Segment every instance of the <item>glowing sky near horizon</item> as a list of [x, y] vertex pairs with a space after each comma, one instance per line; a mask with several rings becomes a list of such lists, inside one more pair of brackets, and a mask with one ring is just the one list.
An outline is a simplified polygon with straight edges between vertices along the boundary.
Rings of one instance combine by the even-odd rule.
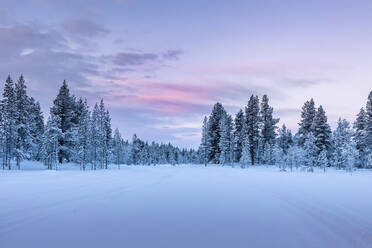
[[322, 104], [333, 127], [339, 116], [352, 121], [365, 102], [372, 85], [372, 1], [356, 0], [325, 0], [303, 1], [275, 0], [251, 1], [247, 0], [211, 1], [202, 0], [174, 1], [117, 0], [99, 1], [68, 0], [64, 1], [48, 0], [11, 1], [3, 0], [0, 6], [0, 76], [4, 81], [9, 73], [15, 80], [22, 72], [27, 82], [29, 94], [39, 100], [45, 113], [49, 113], [49, 108], [63, 80], [67, 81], [73, 94], [87, 98], [91, 106], [102, 97], [111, 113], [113, 126], [119, 128], [125, 138], [130, 138], [134, 132], [143, 139], [170, 142], [183, 147], [197, 147], [200, 140], [200, 127], [204, 115], [208, 114], [216, 101], [220, 101], [232, 115], [245, 106], [251, 94], [268, 94], [276, 115], [291, 129], [296, 130], [302, 104], [313, 96], [317, 105]]

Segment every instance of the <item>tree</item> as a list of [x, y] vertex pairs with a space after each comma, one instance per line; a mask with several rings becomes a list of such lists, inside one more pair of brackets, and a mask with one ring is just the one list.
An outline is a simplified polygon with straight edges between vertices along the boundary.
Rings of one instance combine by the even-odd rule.
[[304, 149], [305, 153], [304, 154], [304, 159], [305, 163], [308, 168], [308, 171], [313, 172], [314, 169], [313, 168], [317, 161], [318, 149], [318, 148], [315, 143], [315, 139], [314, 135], [310, 132], [308, 135], [304, 144]]
[[284, 154], [287, 154], [288, 150], [293, 144], [293, 139], [291, 131], [286, 128], [285, 124], [283, 124], [281, 129], [279, 129], [279, 136], [277, 140], [278, 146], [283, 150]]
[[279, 121], [279, 118], [273, 118], [273, 109], [274, 108], [269, 105], [269, 99], [267, 95], [263, 95], [261, 103], [260, 114], [260, 119], [261, 135], [260, 139], [261, 149], [260, 155], [265, 149], [265, 146], [269, 146], [274, 145], [276, 137], [276, 132], [277, 126], [276, 126]]
[[242, 168], [244, 168], [250, 164], [252, 163], [251, 156], [251, 145], [250, 145], [248, 136], [246, 136], [243, 143], [242, 156], [241, 155], [240, 161]]
[[323, 169], [324, 173], [326, 170], [327, 165], [328, 167], [328, 161], [326, 149], [322, 149], [319, 155], [318, 154], [317, 162], [318, 166]]
[[346, 170], [350, 172], [351, 174], [354, 169], [354, 167], [359, 156], [358, 155], [358, 151], [354, 142], [350, 142], [346, 144], [345, 145], [343, 151], [343, 155], [346, 159], [345, 160], [345, 164]]
[[245, 123], [246, 127], [246, 134], [249, 140], [249, 148], [252, 164], [253, 165], [255, 164], [259, 138], [259, 127], [260, 123], [259, 112], [259, 100], [257, 96], [255, 96], [251, 95], [250, 99], [249, 99], [247, 107], [245, 109], [245, 115], [246, 119]]
[[89, 161], [89, 152], [91, 147], [90, 144], [90, 114], [86, 99], [83, 103], [82, 99], [79, 99], [80, 112], [78, 124], [77, 129], [76, 155], [76, 160], [80, 165], [83, 170], [85, 170], [87, 165]]
[[358, 150], [359, 155], [358, 164], [359, 162], [359, 167], [365, 167], [366, 165], [366, 158], [368, 153], [367, 152], [368, 150], [366, 140], [366, 130], [367, 120], [366, 113], [364, 109], [365, 108], [361, 108], [354, 123], [354, 127], [355, 131], [353, 139], [354, 139], [356, 145], [356, 149]]
[[331, 130], [329, 125], [327, 122], [327, 118], [323, 109], [320, 105], [316, 113], [313, 124], [313, 131], [315, 139], [315, 143], [318, 149], [318, 155], [324, 150], [329, 151], [331, 147]]
[[113, 141], [112, 139], [113, 145], [112, 144], [113, 150], [114, 162], [118, 167], [118, 169], [120, 169], [120, 165], [123, 161], [123, 154], [124, 152], [123, 147], [123, 143], [121, 135], [118, 129], [116, 128], [114, 132]]
[[61, 124], [61, 120], [59, 116], [58, 115], [54, 115], [52, 114], [49, 118], [46, 125], [45, 130], [43, 137], [42, 152], [42, 158], [48, 169], [53, 169], [53, 166], [56, 170], [58, 169], [59, 157], [61, 147], [59, 142], [63, 134], [61, 129], [60, 128]]
[[221, 135], [219, 144], [220, 150], [221, 151], [219, 160], [222, 165], [225, 165], [225, 163], [230, 163], [232, 160], [232, 120], [231, 116], [225, 113], [222, 118], [220, 123], [221, 129]]
[[207, 166], [208, 160], [208, 155], [209, 157], [208, 150], [209, 150], [208, 147], [208, 119], [205, 115], [203, 122], [202, 131], [202, 135], [200, 148], [199, 148], [202, 160], [202, 163], [206, 166]]
[[366, 106], [365, 121], [365, 140], [367, 148], [371, 151], [372, 149], [372, 90], [369, 94]]
[[19, 79], [15, 85], [15, 130], [16, 128], [15, 136], [15, 154], [16, 164], [19, 170], [20, 168], [20, 162], [24, 159], [30, 156], [31, 141], [30, 128], [29, 130], [30, 125], [29, 112], [30, 102], [26, 92], [26, 88], [25, 81], [22, 74]]
[[41, 154], [42, 138], [44, 131], [44, 121], [43, 114], [42, 114], [39, 102], [35, 102], [35, 99], [31, 97], [29, 100], [28, 116], [28, 120], [29, 132], [31, 139], [31, 158], [38, 161], [41, 159]]
[[15, 126], [16, 124], [16, 98], [14, 89], [14, 85], [13, 81], [10, 76], [8, 76], [5, 83], [3, 94], [3, 98], [1, 102], [1, 134], [3, 146], [3, 170], [7, 167], [10, 171], [11, 167], [11, 160], [14, 155], [15, 151], [14, 152], [16, 140], [15, 139], [17, 130]]
[[303, 106], [302, 109], [301, 115], [301, 119], [299, 123], [298, 138], [298, 144], [302, 146], [303, 146], [310, 132], [313, 132], [313, 123], [316, 113], [315, 104], [313, 99], [311, 97], [310, 101], [306, 101]]
[[346, 159], [344, 156], [343, 150], [346, 144], [350, 143], [353, 134], [348, 121], [344, 119], [339, 118], [336, 129], [333, 133], [333, 142], [334, 146], [333, 157], [333, 162], [334, 166], [338, 169], [341, 169], [345, 164]]
[[72, 130], [75, 126], [73, 120], [75, 117], [74, 109], [75, 107], [75, 99], [70, 94], [66, 81], [63, 81], [63, 83], [55, 100], [54, 100], [52, 108], [50, 110], [51, 115], [58, 116], [60, 119], [60, 125], [59, 127], [62, 133], [59, 139], [59, 143], [60, 149], [58, 156], [59, 163], [63, 163], [63, 160], [70, 161], [71, 153], [71, 149], [72, 151], [74, 145], [73, 140], [75, 137]]
[[221, 150], [219, 145], [221, 136], [221, 121], [222, 117], [227, 113], [221, 103], [216, 103], [214, 106], [211, 114], [208, 121], [208, 147], [209, 149], [208, 154], [209, 156], [208, 161], [212, 161], [212, 162], [217, 164], [220, 163], [219, 158], [220, 158]]
[[234, 155], [233, 162], [239, 162], [242, 155], [243, 144], [245, 135], [244, 124], [244, 114], [242, 110], [240, 109], [238, 113], [236, 115], [234, 121], [233, 141], [233, 151]]

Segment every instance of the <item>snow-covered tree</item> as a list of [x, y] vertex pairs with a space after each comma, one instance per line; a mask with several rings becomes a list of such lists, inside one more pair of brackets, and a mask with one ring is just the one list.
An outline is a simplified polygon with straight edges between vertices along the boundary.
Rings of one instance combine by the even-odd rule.
[[277, 126], [276, 126], [279, 121], [279, 118], [274, 118], [273, 115], [273, 109], [274, 108], [269, 105], [269, 99], [267, 95], [264, 95], [262, 98], [260, 112], [260, 130], [261, 128], [260, 135], [260, 151], [259, 153], [261, 157], [264, 150], [265, 150], [265, 146], [269, 146], [274, 145], [277, 134], [276, 133]]
[[2, 143], [3, 147], [3, 169], [6, 168], [11, 169], [11, 159], [13, 158], [15, 151], [16, 138], [17, 134], [16, 121], [16, 99], [13, 80], [8, 76], [5, 83], [3, 94], [3, 98], [1, 102], [1, 121], [0, 125]]
[[242, 155], [243, 144], [245, 135], [244, 124], [244, 114], [242, 110], [240, 109], [238, 113], [236, 115], [234, 121], [233, 141], [234, 162], [239, 162]]
[[30, 132], [30, 122], [28, 112], [29, 114], [29, 108], [30, 104], [29, 99], [26, 92], [26, 88], [25, 81], [22, 74], [19, 79], [15, 85], [15, 130], [16, 128], [15, 137], [15, 154], [14, 154], [16, 162], [18, 169], [20, 168], [20, 162], [24, 159], [30, 158], [31, 146], [32, 142]]
[[122, 138], [120, 133], [118, 129], [116, 128], [114, 132], [113, 140], [112, 141], [113, 157], [113, 161], [118, 167], [119, 170], [120, 168], [120, 164], [122, 164], [123, 163], [124, 147]]
[[369, 94], [366, 106], [365, 121], [365, 140], [367, 148], [368, 149], [371, 151], [372, 151], [372, 90]]
[[358, 166], [361, 167], [365, 167], [366, 163], [367, 152], [368, 150], [366, 140], [366, 124], [367, 126], [366, 119], [366, 113], [364, 109], [365, 108], [361, 108], [354, 123], [354, 129], [355, 131], [353, 139], [354, 139], [356, 146], [357, 149], [359, 153]]
[[313, 123], [313, 132], [315, 139], [315, 143], [318, 149], [318, 154], [320, 154], [324, 149], [328, 152], [331, 148], [331, 129], [328, 123], [327, 122], [327, 118], [322, 106], [319, 106], [318, 111], [317, 109], [316, 114]]
[[354, 141], [351, 142], [347, 143], [346, 143], [343, 150], [343, 155], [345, 158], [345, 169], [351, 173], [353, 171], [359, 156], [358, 151], [356, 148], [356, 146]]
[[259, 107], [259, 101], [258, 96], [255, 96], [251, 95], [250, 99], [249, 99], [247, 107], [245, 109], [245, 119], [246, 117], [245, 124], [246, 136], [248, 137], [249, 141], [249, 148], [252, 164], [253, 165], [254, 165], [257, 159], [257, 153], [258, 147], [260, 126]]
[[317, 158], [317, 164], [321, 169], [322, 167], [324, 172], [326, 171], [326, 167], [328, 167], [328, 162], [327, 153], [326, 149], [322, 149], [320, 153]]
[[60, 117], [60, 125], [59, 127], [62, 132], [62, 134], [59, 140], [60, 150], [58, 156], [59, 163], [61, 163], [65, 160], [70, 161], [72, 155], [72, 151], [74, 146], [74, 140], [76, 137], [76, 133], [75, 124], [77, 124], [72, 121], [75, 117], [74, 109], [75, 107], [75, 101], [74, 97], [70, 95], [69, 89], [65, 80], [60, 88], [60, 89], [58, 94], [53, 103], [53, 105], [50, 110], [50, 114], [56, 116]]
[[61, 129], [60, 128], [61, 124], [61, 120], [59, 116], [58, 115], [54, 115], [52, 114], [49, 118], [46, 125], [45, 130], [43, 137], [42, 152], [42, 159], [47, 166], [48, 169], [53, 169], [53, 166], [57, 171], [58, 167], [60, 150], [61, 150], [60, 140], [63, 133]]
[[304, 157], [305, 164], [308, 168], [308, 171], [312, 172], [313, 171], [313, 167], [316, 165], [317, 161], [318, 152], [318, 148], [315, 143], [315, 138], [313, 134], [313, 133], [310, 132], [308, 135], [304, 144], [304, 152], [305, 150]]
[[305, 102], [302, 108], [301, 117], [301, 119], [299, 123], [299, 129], [297, 134], [298, 138], [298, 144], [302, 146], [305, 142], [310, 132], [313, 132], [313, 123], [316, 113], [315, 104], [313, 99], [311, 98], [310, 100]]
[[232, 132], [232, 120], [231, 116], [225, 113], [222, 118], [221, 121], [220, 125], [221, 135], [219, 144], [220, 150], [221, 151], [219, 160], [222, 165], [226, 165], [224, 164], [229, 163], [232, 161]]
[[252, 160], [250, 159], [252, 158], [251, 153], [251, 147], [248, 136], [246, 136], [243, 143], [242, 155], [240, 159], [241, 166], [244, 168], [249, 165], [252, 164]]
[[83, 103], [82, 99], [79, 99], [80, 111], [78, 124], [77, 129], [77, 134], [76, 147], [75, 152], [76, 162], [78, 162], [83, 170], [85, 170], [87, 165], [89, 161], [90, 149], [91, 149], [90, 142], [90, 126], [91, 124], [89, 108], [86, 99]]
[[214, 106], [211, 114], [208, 121], [208, 151], [209, 158], [208, 160], [213, 162], [214, 163], [220, 163], [219, 158], [220, 158], [221, 150], [219, 145], [221, 136], [221, 121], [222, 117], [227, 113], [221, 103], [216, 103]]
[[344, 156], [343, 150], [346, 144], [350, 143], [353, 134], [348, 121], [344, 119], [339, 118], [336, 129], [333, 133], [333, 142], [334, 146], [333, 157], [333, 165], [338, 169], [340, 169], [344, 167], [346, 158]]
[[284, 125], [283, 123], [282, 128], [279, 129], [279, 136], [277, 140], [278, 146], [282, 149], [285, 154], [287, 154], [288, 150], [293, 144], [293, 139], [291, 131], [286, 128], [285, 123]]
[[205, 116], [203, 121], [202, 132], [201, 144], [199, 149], [200, 151], [202, 163], [206, 166], [207, 166], [209, 154], [208, 153], [209, 149], [208, 151], [208, 118]]

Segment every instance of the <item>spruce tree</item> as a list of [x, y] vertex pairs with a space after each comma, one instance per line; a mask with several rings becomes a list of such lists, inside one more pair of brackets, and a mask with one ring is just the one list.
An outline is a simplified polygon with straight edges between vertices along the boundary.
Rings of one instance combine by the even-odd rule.
[[15, 138], [17, 134], [16, 123], [16, 99], [13, 80], [8, 76], [5, 83], [3, 94], [3, 98], [1, 102], [1, 108], [2, 112], [1, 125], [2, 138], [3, 148], [3, 170], [7, 167], [10, 171], [11, 167], [11, 159], [14, 157], [16, 140]]
[[15, 154], [16, 164], [19, 170], [20, 168], [20, 162], [24, 159], [30, 157], [31, 143], [30, 129], [29, 110], [30, 103], [26, 92], [26, 88], [25, 81], [22, 74], [19, 79], [15, 85], [15, 126], [16, 130], [15, 135]]
[[220, 123], [221, 129], [221, 135], [219, 144], [220, 150], [221, 151], [219, 160], [222, 165], [225, 165], [226, 163], [230, 163], [232, 159], [232, 120], [231, 116], [225, 113], [222, 118]]
[[346, 159], [344, 156], [343, 152], [345, 145], [351, 142], [351, 139], [353, 134], [348, 121], [344, 119], [339, 118], [336, 129], [333, 133], [333, 142], [334, 146], [333, 157], [333, 165], [338, 169], [340, 169], [344, 167], [346, 162], [345, 163]]
[[316, 113], [315, 104], [313, 99], [311, 97], [310, 101], [306, 101], [302, 107], [301, 118], [299, 125], [299, 128], [297, 136], [298, 136], [298, 144], [302, 146], [303, 146], [310, 132], [313, 132], [313, 123]]
[[329, 125], [327, 122], [327, 118], [325, 112], [322, 107], [320, 105], [316, 113], [313, 124], [313, 131], [315, 139], [315, 143], [318, 148], [318, 154], [320, 154], [324, 149], [328, 152], [331, 148], [331, 130]]
[[208, 148], [208, 119], [205, 115], [203, 122], [202, 131], [202, 135], [200, 149], [199, 147], [202, 163], [206, 166], [207, 166], [209, 154], [208, 153], [209, 149]]
[[366, 106], [365, 121], [365, 133], [366, 145], [370, 152], [371, 150], [372, 152], [372, 90], [369, 94]]
[[71, 96], [66, 81], [63, 81], [63, 83], [55, 100], [54, 100], [52, 108], [50, 110], [51, 115], [58, 116], [60, 119], [60, 129], [62, 133], [61, 137], [59, 138], [59, 142], [60, 150], [58, 156], [59, 163], [61, 163], [65, 160], [70, 162], [71, 152], [73, 148], [73, 139], [75, 138], [72, 130], [75, 126], [72, 121], [75, 117], [74, 109], [75, 107], [75, 102], [74, 97]]
[[233, 154], [234, 154], [233, 158], [234, 162], [239, 162], [242, 155], [243, 144], [245, 135], [244, 122], [245, 122], [244, 118], [244, 114], [242, 110], [240, 109], [238, 113], [236, 115], [234, 121], [233, 141]]
[[258, 96], [255, 96], [251, 95], [250, 99], [249, 99], [247, 107], [245, 109], [245, 118], [246, 134], [249, 140], [249, 142], [250, 148], [249, 148], [252, 164], [253, 165], [254, 165], [257, 159], [257, 154], [259, 138], [259, 127], [260, 123], [259, 110], [259, 101]]
[[261, 152], [258, 153], [261, 154], [265, 150], [265, 146], [269, 146], [274, 145], [276, 137], [276, 132], [277, 126], [276, 126], [279, 121], [279, 118], [274, 118], [273, 115], [273, 109], [274, 108], [269, 105], [269, 99], [267, 95], [263, 95], [261, 103], [260, 114], [260, 124], [261, 130], [260, 143], [260, 148]]
[[284, 125], [283, 123], [282, 128], [279, 129], [279, 136], [277, 140], [277, 142], [280, 148], [283, 150], [284, 154], [287, 154], [288, 150], [293, 144], [293, 139], [291, 131], [287, 129], [285, 123]]
[[359, 167], [365, 167], [366, 165], [366, 159], [368, 151], [366, 140], [366, 129], [367, 121], [366, 113], [364, 109], [365, 108], [361, 108], [354, 123], [354, 127], [355, 131], [353, 139], [355, 142], [357, 151], [358, 150], [359, 155], [358, 164]]
[[318, 148], [315, 143], [315, 141], [316, 141], [314, 136], [313, 133], [310, 132], [305, 140], [306, 140], [304, 146], [304, 160], [306, 165], [308, 169], [308, 171], [313, 172], [313, 167], [316, 165], [318, 153]]
[[214, 106], [211, 114], [208, 121], [208, 146], [209, 150], [208, 152], [209, 156], [208, 161], [212, 161], [212, 162], [217, 164], [220, 163], [219, 158], [220, 158], [221, 150], [219, 145], [221, 136], [221, 121], [222, 117], [227, 113], [221, 103], [216, 103]]

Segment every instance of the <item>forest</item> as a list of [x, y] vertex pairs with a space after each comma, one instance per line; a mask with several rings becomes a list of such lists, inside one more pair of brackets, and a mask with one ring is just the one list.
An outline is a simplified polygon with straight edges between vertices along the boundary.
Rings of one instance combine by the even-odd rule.
[[109, 164], [116, 164], [120, 170], [120, 165], [195, 164], [245, 167], [258, 165], [277, 166], [282, 171], [299, 169], [311, 172], [317, 167], [325, 171], [330, 167], [351, 171], [358, 168], [372, 168], [372, 92], [369, 93], [365, 108], [361, 108], [352, 124], [345, 119], [339, 118], [336, 128], [332, 131], [322, 104], [317, 107], [313, 99], [306, 101], [302, 108], [298, 130], [294, 135], [284, 124], [278, 128], [279, 118], [274, 116], [274, 108], [269, 105], [269, 96], [263, 95], [260, 101], [259, 96], [251, 95], [246, 106], [233, 117], [225, 109], [221, 103], [214, 104], [210, 116], [205, 116], [201, 130], [201, 143], [198, 149], [181, 149], [171, 144], [143, 141], [134, 134], [131, 141], [123, 139], [119, 129], [112, 130], [110, 114], [105, 105], [103, 99], [90, 110], [86, 99], [72, 95], [66, 82], [64, 80], [50, 108], [49, 118], [45, 121], [38, 101], [28, 95], [24, 77], [21, 75], [15, 83], [10, 75], [6, 79], [0, 105], [0, 154], [3, 169], [21, 168], [22, 160], [42, 161], [48, 169], [57, 169], [65, 163], [77, 163], [82, 170], [107, 169]]

